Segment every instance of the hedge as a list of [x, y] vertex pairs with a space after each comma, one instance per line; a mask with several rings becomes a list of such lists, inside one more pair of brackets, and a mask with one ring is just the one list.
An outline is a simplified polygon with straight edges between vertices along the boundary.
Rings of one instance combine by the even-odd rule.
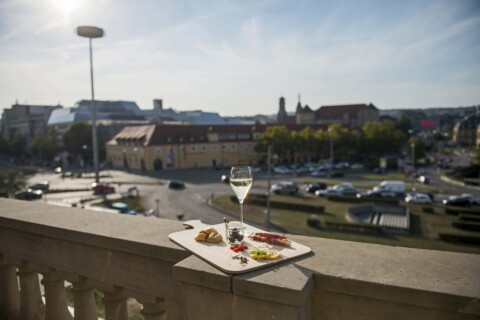
[[458, 221], [453, 221], [452, 224], [453, 227], [460, 229], [469, 231], [480, 232], [480, 222], [476, 222]]
[[343, 231], [356, 232], [364, 233], [366, 232], [378, 234], [382, 233], [382, 231], [381, 227], [373, 225], [366, 224], [346, 223], [339, 222], [325, 221], [324, 223], [326, 227], [339, 231]]
[[[325, 207], [321, 206], [299, 203], [294, 203], [274, 201], [270, 201], [270, 208], [277, 209], [282, 209], [295, 211], [299, 211], [307, 213], [324, 213]], [[253, 195], [253, 194], [249, 196], [248, 201], [249, 204], [261, 206], [266, 206], [267, 198], [263, 195]], [[234, 196], [230, 196], [230, 200], [233, 202], [238, 202], [238, 199]]]
[[480, 210], [478, 209], [474, 209], [461, 207], [449, 206], [445, 206], [444, 209], [445, 214], [454, 215], [467, 214], [476, 215], [480, 215]]
[[374, 203], [385, 203], [394, 205], [398, 205], [399, 204], [399, 200], [395, 198], [375, 197], [359, 197], [361, 198], [351, 196], [333, 195], [327, 195], [326, 198], [330, 201], [338, 202], [355, 203], [373, 202]]
[[480, 222], [480, 216], [473, 215], [469, 214], [460, 214], [458, 218], [460, 222], [461, 221], [467, 221], [476, 222]]
[[462, 243], [480, 245], [480, 236], [472, 235], [451, 234], [447, 233], [440, 233], [439, 236], [440, 240], [447, 241], [447, 242]]

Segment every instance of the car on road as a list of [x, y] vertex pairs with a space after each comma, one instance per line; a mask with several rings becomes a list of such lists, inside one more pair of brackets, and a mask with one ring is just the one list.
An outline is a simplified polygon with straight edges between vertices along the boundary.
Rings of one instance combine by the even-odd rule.
[[33, 190], [49, 191], [49, 182], [47, 181], [42, 181], [37, 183], [36, 183], [30, 186], [29, 188]]
[[417, 192], [413, 192], [415, 193], [409, 193], [405, 198], [405, 202], [410, 203], [426, 204], [430, 204], [433, 202], [431, 198], [428, 194]]
[[341, 183], [323, 190], [319, 190], [315, 192], [315, 195], [318, 196], [339, 195], [353, 196], [357, 195], [358, 192], [356, 188], [350, 183]]
[[417, 180], [419, 183], [426, 184], [430, 184], [430, 180], [428, 176], [422, 175], [418, 177]]
[[15, 199], [24, 200], [29, 200], [27, 201], [41, 199], [43, 195], [43, 192], [40, 190], [26, 189], [28, 190], [22, 190], [15, 192], [14, 197]]
[[276, 194], [284, 194], [295, 195], [299, 190], [298, 186], [293, 182], [289, 181], [283, 181], [278, 183], [271, 186], [271, 191]]
[[228, 184], [229, 182], [229, 175], [222, 175], [221, 178], [221, 182], [224, 183]]
[[327, 188], [327, 184], [323, 182], [319, 182], [315, 183], [306, 185], [305, 189], [308, 193], [312, 193], [313, 195], [316, 191], [320, 190], [324, 190]]
[[470, 207], [475, 206], [480, 204], [480, 200], [476, 197], [472, 195], [468, 194], [462, 194], [455, 196], [451, 196], [447, 199], [443, 200], [443, 204], [449, 206]]
[[185, 189], [185, 183], [183, 181], [175, 180], [171, 180], [168, 185], [169, 188], [172, 189], [178, 190]]
[[110, 184], [99, 183], [94, 182], [92, 185], [93, 194], [96, 195], [103, 195], [108, 194], [115, 193], [115, 188], [109, 185]]

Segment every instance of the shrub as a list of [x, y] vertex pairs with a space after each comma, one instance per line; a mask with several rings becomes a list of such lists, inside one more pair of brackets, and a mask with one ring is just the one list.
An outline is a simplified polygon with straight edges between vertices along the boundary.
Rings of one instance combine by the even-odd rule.
[[474, 235], [466, 235], [456, 234], [444, 233], [440, 233], [439, 236], [440, 240], [456, 243], [464, 243], [469, 244], [480, 245], [480, 236]]
[[[320, 206], [308, 204], [300, 203], [295, 203], [275, 201], [270, 201], [270, 207], [274, 209], [282, 209], [287, 210], [298, 211], [308, 213], [315, 213], [319, 214], [324, 212], [324, 206]], [[260, 206], [266, 206], [267, 200], [266, 196], [262, 195], [250, 195], [248, 201], [249, 204]], [[230, 196], [230, 200], [233, 202], [238, 202], [238, 199], [234, 196]]]
[[357, 232], [364, 233], [371, 233], [378, 234], [382, 232], [382, 229], [378, 226], [366, 224], [346, 223], [338, 222], [326, 221], [325, 224], [326, 227], [339, 231]]

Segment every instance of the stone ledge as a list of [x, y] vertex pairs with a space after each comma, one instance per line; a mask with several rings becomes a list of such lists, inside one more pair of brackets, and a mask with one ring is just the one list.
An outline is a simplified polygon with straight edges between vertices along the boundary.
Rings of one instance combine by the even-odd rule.
[[40, 235], [47, 235], [51, 237], [99, 247], [143, 255], [154, 258], [160, 257], [164, 260], [177, 262], [187, 257], [191, 254], [168, 239], [170, 233], [183, 230], [184, 226], [178, 221], [154, 218], [143, 218], [132, 216], [93, 211], [85, 209], [60, 207], [49, 205], [39, 202], [29, 202], [7, 199], [0, 199], [0, 226]]
[[232, 276], [221, 271], [197, 257], [193, 255], [174, 265], [173, 270], [174, 278], [179, 281], [200, 286], [222, 291], [229, 293], [232, 291], [232, 285], [231, 280]]

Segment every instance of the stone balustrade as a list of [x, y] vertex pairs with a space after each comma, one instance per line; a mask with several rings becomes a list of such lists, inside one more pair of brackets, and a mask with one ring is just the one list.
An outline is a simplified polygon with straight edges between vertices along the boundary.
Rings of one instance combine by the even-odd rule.
[[[105, 319], [128, 319], [127, 298], [133, 298], [143, 305], [141, 313], [145, 319], [223, 319], [478, 319], [480, 315], [480, 255], [423, 250], [291, 235], [294, 240], [313, 248], [313, 254], [292, 261], [240, 275], [231, 276], [222, 272], [169, 241], [168, 234], [184, 229], [179, 221], [114, 214], [81, 209], [51, 206], [42, 203], [0, 199], [0, 319], [97, 319], [97, 313], [94, 295], [95, 289], [104, 293]], [[73, 284], [74, 316], [68, 311], [65, 289], [65, 280]]]

